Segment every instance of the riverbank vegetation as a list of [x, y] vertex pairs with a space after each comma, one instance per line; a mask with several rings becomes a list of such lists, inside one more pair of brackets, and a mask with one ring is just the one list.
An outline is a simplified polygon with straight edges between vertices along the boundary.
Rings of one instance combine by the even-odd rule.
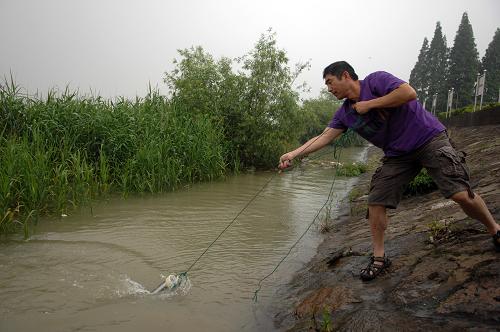
[[19, 95], [19, 88], [10, 83], [0, 94], [3, 127], [0, 142], [0, 206], [2, 213], [0, 224], [2, 231], [11, 231], [23, 220], [23, 228], [28, 221], [23, 217], [30, 214], [34, 217], [48, 213], [65, 214], [68, 208], [88, 202], [98, 195], [116, 191], [126, 194], [133, 192], [158, 192], [170, 190], [182, 183], [207, 180], [221, 176], [225, 169], [225, 164], [219, 128], [204, 116], [193, 118], [152, 90], [145, 98], [129, 101], [122, 99], [113, 102], [91, 97], [79, 97], [67, 91], [60, 96], [50, 93], [45, 100]]
[[[183, 184], [220, 178], [229, 172], [239, 171], [249, 168], [267, 169], [274, 168], [280, 155], [291, 148], [296, 147], [305, 136], [323, 128], [338, 105], [337, 101], [323, 97], [301, 103], [295, 81], [308, 64], [298, 64], [293, 71], [289, 66], [286, 52], [277, 48], [274, 34], [270, 32], [261, 37], [251, 52], [236, 60], [226, 58], [216, 59], [199, 47], [179, 51], [180, 59], [175, 60], [175, 70], [164, 75], [171, 94], [165, 96], [150, 88], [147, 96], [133, 100], [122, 98], [106, 100], [98, 96], [83, 96], [68, 90], [59, 93], [52, 91], [45, 95], [28, 96], [17, 86], [12, 78], [0, 85], [0, 234], [23, 228], [27, 237], [31, 225], [39, 216], [47, 214], [64, 215], [73, 207], [89, 203], [97, 197], [111, 193], [152, 193], [169, 191]], [[344, 139], [345, 144], [355, 144], [356, 138]], [[311, 106], [322, 104], [321, 110]]]
[[[479, 105], [476, 105], [476, 108], [474, 108], [474, 105], [469, 105], [464, 107], [456, 109], [451, 110], [448, 115], [444, 112], [438, 113], [437, 114], [438, 119], [442, 120], [446, 120], [449, 117], [451, 117], [467, 113], [471, 113], [479, 111]], [[487, 104], [482, 106], [481, 110], [483, 111], [490, 110], [500, 107], [500, 103], [489, 103]]]

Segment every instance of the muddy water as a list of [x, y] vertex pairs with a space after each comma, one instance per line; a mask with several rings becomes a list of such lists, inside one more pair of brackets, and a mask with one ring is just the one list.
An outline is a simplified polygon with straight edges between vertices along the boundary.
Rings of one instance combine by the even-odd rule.
[[[269, 172], [233, 176], [222, 181], [192, 185], [172, 193], [145, 197], [113, 198], [67, 216], [42, 221], [28, 242], [14, 237], [0, 241], [0, 331], [237, 331], [254, 331], [273, 330], [271, 307], [291, 275], [313, 255], [321, 237], [316, 223], [275, 273], [263, 283], [256, 303], [252, 299], [259, 281], [272, 270], [306, 228], [326, 199], [335, 170], [307, 166], [302, 169], [275, 176], [258, 197], [195, 265], [188, 274], [191, 287], [184, 293], [151, 295], [147, 292], [157, 286], [161, 276], [185, 271], [273, 175]], [[335, 199], [341, 199], [352, 186], [354, 179], [337, 178], [335, 185]], [[344, 160], [359, 160], [364, 157], [364, 149], [343, 149]]]

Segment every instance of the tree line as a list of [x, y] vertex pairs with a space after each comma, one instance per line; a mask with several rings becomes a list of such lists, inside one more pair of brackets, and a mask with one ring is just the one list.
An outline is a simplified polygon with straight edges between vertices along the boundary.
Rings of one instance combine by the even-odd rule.
[[485, 93], [483, 99], [485, 103], [498, 102], [500, 83], [500, 28], [497, 29], [483, 57], [480, 61], [476, 45], [472, 26], [466, 11], [462, 16], [452, 47], [448, 48], [446, 37], [442, 31], [441, 24], [438, 20], [431, 43], [425, 36], [415, 65], [411, 72], [409, 83], [414, 87], [421, 102], [426, 102], [428, 110], [433, 97], [437, 94], [436, 111], [445, 111], [449, 89], [454, 89], [453, 106], [458, 108], [467, 106], [474, 102], [475, 86], [478, 73], [483, 73], [486, 69], [486, 78]]

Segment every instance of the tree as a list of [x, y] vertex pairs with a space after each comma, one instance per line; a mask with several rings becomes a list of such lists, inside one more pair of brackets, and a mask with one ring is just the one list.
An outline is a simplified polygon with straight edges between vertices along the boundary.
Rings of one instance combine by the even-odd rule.
[[305, 124], [305, 131], [300, 140], [301, 143], [305, 143], [309, 139], [322, 133], [322, 132], [331, 120], [336, 111], [342, 104], [342, 102], [338, 100], [326, 89], [322, 89], [319, 96], [316, 98], [311, 98], [304, 100], [301, 109], [305, 116], [304, 126]]
[[[232, 74], [231, 69], [231, 60], [226, 58], [215, 61], [211, 55], [204, 51], [202, 47], [198, 46], [178, 51], [182, 58], [181, 60], [173, 60], [177, 67], [170, 73], [165, 73], [165, 80], [170, 90], [172, 100], [175, 104], [180, 106], [186, 111], [192, 114], [207, 114], [216, 118], [220, 116], [224, 111], [224, 105], [221, 104], [222, 90], [222, 86], [229, 81]], [[228, 93], [231, 91], [225, 90], [224, 92]], [[224, 100], [230, 100], [228, 97]]]
[[273, 166], [267, 162], [281, 153], [288, 144], [297, 141], [303, 129], [303, 122], [298, 103], [299, 95], [293, 88], [293, 84], [300, 73], [306, 68], [307, 64], [296, 66], [296, 70], [292, 71], [288, 65], [288, 59], [285, 51], [277, 48], [276, 34], [269, 30], [267, 34], [263, 34], [255, 45], [254, 49], [242, 58], [244, 73], [240, 73], [246, 77], [246, 85], [242, 93], [242, 103], [245, 109], [244, 117], [239, 127], [241, 135], [237, 144], [246, 148], [241, 151], [240, 157], [245, 163], [251, 161], [253, 165], [266, 167]]
[[482, 61], [481, 69], [486, 71], [486, 92], [483, 98], [483, 102], [497, 102], [499, 97], [500, 81], [500, 28], [497, 28], [495, 34], [486, 51]]
[[480, 65], [472, 28], [467, 13], [464, 12], [458, 30], [455, 37], [454, 44], [451, 50], [449, 58], [449, 67], [447, 77], [447, 86], [449, 89], [453, 88], [456, 93], [455, 98], [458, 107], [463, 107], [473, 103], [474, 95], [474, 86]]
[[434, 94], [437, 94], [437, 105], [436, 107], [437, 111], [445, 111], [446, 107], [447, 94], [446, 81], [448, 50], [446, 42], [446, 38], [443, 34], [440, 22], [437, 22], [433, 38], [431, 42], [427, 59], [428, 59], [427, 68], [429, 75], [429, 86], [428, 95], [431, 99]]
[[426, 99], [428, 95], [427, 96], [429, 85], [429, 74], [428, 65], [429, 45], [427, 37], [425, 37], [416, 63], [410, 74], [409, 84], [416, 90], [418, 98], [422, 102]]
[[178, 51], [183, 59], [174, 61], [177, 67], [171, 72], [165, 74], [165, 81], [169, 86], [171, 94], [171, 102], [177, 109], [194, 117], [208, 116], [215, 123], [221, 126], [225, 141], [227, 159], [226, 163], [229, 167], [236, 168], [240, 166], [270, 167], [274, 166], [280, 154], [288, 150], [291, 145], [295, 145], [304, 127], [302, 114], [298, 104], [299, 96], [292, 86], [296, 78], [308, 65], [299, 65], [294, 72], [289, 67], [286, 52], [277, 48], [275, 35], [270, 30], [268, 34], [263, 34], [251, 52], [239, 59], [242, 71], [235, 73], [232, 68], [232, 60], [224, 58], [217, 61], [200, 47], [196, 47]]

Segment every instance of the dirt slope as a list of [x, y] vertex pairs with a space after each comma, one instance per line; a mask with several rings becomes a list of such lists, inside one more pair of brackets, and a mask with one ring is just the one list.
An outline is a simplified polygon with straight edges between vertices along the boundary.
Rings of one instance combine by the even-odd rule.
[[[479, 331], [500, 331], [500, 254], [494, 251], [491, 237], [480, 223], [467, 217], [454, 202], [444, 199], [437, 191], [423, 196], [405, 199], [396, 210], [390, 210], [390, 221], [386, 235], [386, 252], [393, 262], [388, 272], [371, 282], [365, 283], [359, 280], [359, 270], [366, 265], [371, 250], [369, 226], [365, 217], [366, 209], [366, 195], [371, 174], [364, 174], [355, 189], [361, 196], [352, 202], [345, 202], [345, 214], [336, 219], [334, 229], [320, 246], [314, 259], [296, 275], [289, 287], [288, 296], [282, 300], [283, 308], [277, 308], [275, 323], [278, 329], [294, 331], [325, 330], [324, 319], [330, 320], [334, 330], [349, 331], [456, 331], [460, 329]], [[482, 196], [496, 220], [500, 223], [500, 124], [480, 125], [465, 127], [449, 127], [448, 131], [460, 150], [467, 152], [467, 160], [471, 173], [473, 189]], [[371, 158], [380, 158], [381, 152], [372, 147]], [[500, 109], [492, 115], [500, 119]]]

